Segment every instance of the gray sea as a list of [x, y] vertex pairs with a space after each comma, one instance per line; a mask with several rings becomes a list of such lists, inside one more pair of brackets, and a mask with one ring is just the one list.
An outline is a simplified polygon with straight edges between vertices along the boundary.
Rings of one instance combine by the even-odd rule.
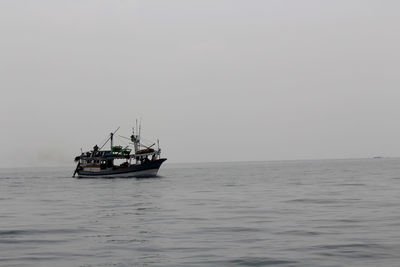
[[140, 179], [72, 179], [71, 175], [74, 168], [35, 168], [0, 169], [0, 266], [269, 266], [400, 266], [400, 159], [365, 159], [361, 160], [335, 160], [186, 164], [164, 164], [156, 178]]

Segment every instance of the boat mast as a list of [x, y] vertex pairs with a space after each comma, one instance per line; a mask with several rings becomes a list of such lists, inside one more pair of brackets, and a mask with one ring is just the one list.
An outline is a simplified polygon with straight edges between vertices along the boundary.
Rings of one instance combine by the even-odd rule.
[[[141, 132], [141, 120], [140, 118], [139, 129], [139, 138], [140, 140]], [[139, 143], [139, 145], [140, 145], [140, 144]]]
[[110, 139], [111, 141], [111, 149], [112, 151], [113, 143], [113, 135], [118, 131], [120, 127], [119, 127], [112, 133], [110, 133], [110, 136], [105, 142], [99, 149], [100, 150], [107, 144]]
[[140, 137], [141, 125], [138, 126], [138, 122], [136, 118], [136, 136], [135, 133], [135, 128], [132, 129], [132, 133], [131, 140], [134, 144], [135, 153], [140, 150]]
[[134, 136], [134, 145], [135, 153], [140, 150], [140, 135], [136, 134], [137, 135], [133, 134]]
[[139, 127], [139, 131], [137, 141], [138, 149], [140, 149], [140, 145], [141, 133], [141, 120], [140, 118]]
[[110, 142], [111, 150], [112, 152], [113, 144], [113, 135], [115, 134], [111, 133], [110, 134]]
[[157, 139], [157, 144], [158, 158], [161, 158], [161, 152], [159, 144], [159, 139]]

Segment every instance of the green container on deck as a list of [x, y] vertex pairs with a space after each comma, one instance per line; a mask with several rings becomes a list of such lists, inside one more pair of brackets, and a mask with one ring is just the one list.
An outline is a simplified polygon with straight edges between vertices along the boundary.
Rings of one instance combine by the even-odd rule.
[[122, 150], [122, 146], [113, 146], [112, 148], [112, 152], [121, 152]]

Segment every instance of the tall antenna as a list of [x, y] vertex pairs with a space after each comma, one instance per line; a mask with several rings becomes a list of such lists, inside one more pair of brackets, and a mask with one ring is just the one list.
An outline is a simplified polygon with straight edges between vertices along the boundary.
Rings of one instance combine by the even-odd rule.
[[134, 144], [135, 153], [140, 150], [140, 126], [138, 126], [138, 121], [136, 118], [136, 131], [135, 133], [135, 128], [132, 128], [133, 134], [132, 132], [133, 139], [132, 141]]
[[161, 152], [159, 144], [159, 139], [157, 139], [157, 143], [158, 149], [157, 148], [158, 153], [158, 157], [160, 160], [161, 156]]
[[141, 128], [142, 118], [140, 118], [139, 129], [139, 136], [141, 136]]

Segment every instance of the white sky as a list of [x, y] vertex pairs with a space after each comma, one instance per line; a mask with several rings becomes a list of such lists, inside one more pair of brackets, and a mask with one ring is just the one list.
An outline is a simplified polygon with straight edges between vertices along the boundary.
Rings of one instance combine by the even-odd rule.
[[102, 1], [96, 0], [44, 1], [2, 0], [0, 4], [0, 141], [0, 167], [61, 164], [70, 164], [81, 148], [88, 149], [104, 140], [110, 131], [121, 125], [120, 134], [129, 135], [136, 118], [143, 118], [143, 136], [148, 139], [159, 138], [165, 156], [173, 162], [264, 160], [368, 157], [373, 156], [400, 156], [400, 103], [400, 28], [400, 1], [334, 0], [329, 1], [313, 0], [293, 1], [285, 0], [216, 0]]

